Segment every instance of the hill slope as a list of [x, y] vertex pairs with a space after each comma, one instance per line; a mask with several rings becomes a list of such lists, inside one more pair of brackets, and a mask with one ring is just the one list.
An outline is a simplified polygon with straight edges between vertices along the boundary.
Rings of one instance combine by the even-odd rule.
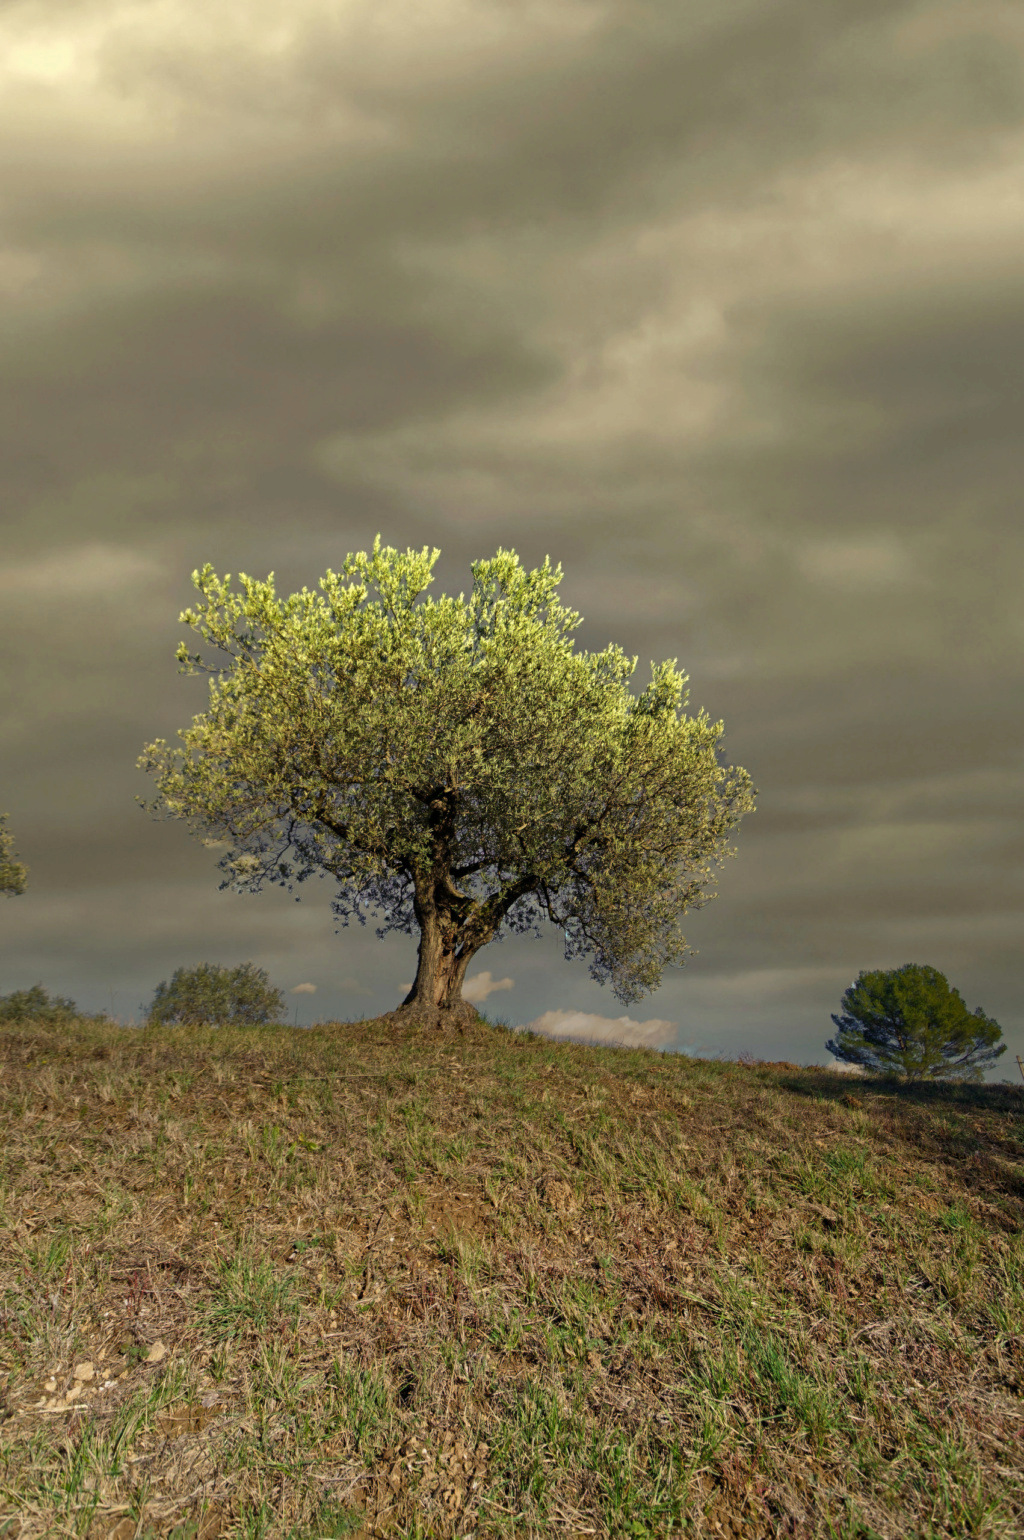
[[382, 1020], [313, 1029], [138, 1031], [85, 1022], [57, 1034], [18, 1024], [0, 1029], [0, 1535], [176, 1536], [477, 1535], [1010, 1536], [1024, 1532], [1024, 1097], [1019, 1087], [906, 1087], [819, 1071], [741, 1065], [547, 1042], [483, 1023], [450, 1037]]

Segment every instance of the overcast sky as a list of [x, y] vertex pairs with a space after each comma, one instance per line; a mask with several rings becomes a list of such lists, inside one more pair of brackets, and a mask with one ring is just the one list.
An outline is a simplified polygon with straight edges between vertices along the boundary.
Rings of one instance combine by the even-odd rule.
[[173, 736], [204, 704], [206, 681], [179, 677], [174, 657], [195, 566], [276, 577], [288, 593], [373, 544], [441, 547], [435, 594], [469, 587], [469, 562], [511, 545], [527, 565], [563, 563], [562, 600], [584, 614], [577, 645], [639, 654], [638, 689], [651, 661], [675, 656], [760, 793], [714, 901], [687, 925], [696, 956], [629, 1012], [562, 955], [557, 934], [496, 943], [476, 959], [477, 999], [506, 1021], [718, 1054], [829, 1062], [830, 1012], [860, 969], [927, 962], [1000, 1021], [1010, 1046], [993, 1073], [1010, 1079], [1024, 1045], [1023, 739], [1024, 9], [1017, 0], [637, 0], [6, 0], [0, 12], [0, 646], [0, 801], [31, 874], [26, 895], [0, 901], [0, 993], [37, 982], [129, 1017], [179, 965], [256, 961], [286, 991], [300, 1021], [370, 1015], [395, 1005], [414, 968], [414, 940], [334, 928], [327, 885], [254, 897], [218, 891], [217, 855], [134, 805], [153, 790], [134, 763], [147, 739]]

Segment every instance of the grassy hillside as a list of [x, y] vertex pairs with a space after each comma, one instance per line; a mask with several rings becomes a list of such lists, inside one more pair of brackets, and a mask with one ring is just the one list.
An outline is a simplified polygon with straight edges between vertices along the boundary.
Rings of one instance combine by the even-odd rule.
[[484, 1024], [447, 1038], [383, 1020], [307, 1031], [130, 1030], [93, 1022], [56, 1032], [15, 1025], [0, 1028], [0, 1536], [135, 1537], [630, 1535], [905, 1537], [1020, 1536], [1024, 1527], [1024, 1089], [1004, 1086], [908, 1088], [829, 1073], [556, 1044]]

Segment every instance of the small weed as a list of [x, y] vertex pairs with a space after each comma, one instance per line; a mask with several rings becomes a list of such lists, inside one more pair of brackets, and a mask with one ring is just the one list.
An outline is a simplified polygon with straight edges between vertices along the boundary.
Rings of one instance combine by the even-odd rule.
[[203, 1313], [209, 1328], [216, 1339], [222, 1341], [235, 1338], [244, 1333], [256, 1335], [280, 1327], [283, 1321], [294, 1322], [297, 1316], [293, 1279], [279, 1275], [267, 1261], [255, 1259], [246, 1254], [238, 1253], [222, 1264]]
[[350, 1367], [336, 1360], [330, 1375], [330, 1385], [336, 1395], [340, 1416], [351, 1435], [357, 1452], [364, 1457], [376, 1458], [392, 1439], [395, 1429], [395, 1411], [386, 1381], [380, 1371]]

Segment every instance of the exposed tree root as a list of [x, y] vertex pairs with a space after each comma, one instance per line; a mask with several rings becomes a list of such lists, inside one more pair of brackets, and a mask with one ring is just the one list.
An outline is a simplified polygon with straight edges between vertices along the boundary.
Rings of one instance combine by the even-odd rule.
[[414, 1003], [404, 1004], [381, 1018], [385, 1023], [405, 1026], [417, 1026], [425, 1030], [467, 1035], [485, 1027], [475, 1007], [467, 1001], [459, 1000], [453, 1007], [444, 1009], [436, 1005], [426, 1005]]

